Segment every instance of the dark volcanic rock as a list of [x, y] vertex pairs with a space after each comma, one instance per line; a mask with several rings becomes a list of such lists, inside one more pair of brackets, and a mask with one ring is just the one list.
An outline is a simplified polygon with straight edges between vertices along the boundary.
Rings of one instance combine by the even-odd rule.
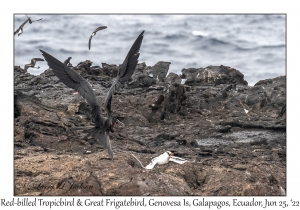
[[133, 74], [132, 80], [128, 82], [128, 86], [131, 88], [144, 87], [148, 87], [154, 84], [156, 84], [156, 81], [153, 77], [149, 77], [149, 76], [142, 74], [138, 74], [140, 75], [135, 74], [134, 76]]
[[93, 63], [89, 60], [85, 60], [87, 61], [80, 62], [76, 67], [73, 67], [77, 70], [81, 70], [84, 71], [87, 70], [85, 71], [89, 70], [92, 64]]
[[102, 70], [98, 70], [104, 73], [106, 75], [110, 77], [116, 77], [120, 68], [120, 66], [115, 65], [111, 65], [104, 63], [102, 63]]
[[148, 74], [153, 74], [153, 78], [158, 82], [164, 82], [171, 63], [169, 62], [160, 61], [157, 63], [152, 67], [146, 71], [147, 74], [150, 75]]
[[183, 113], [187, 112], [184, 110], [185, 106], [185, 102], [187, 98], [186, 94], [185, 93], [186, 91], [184, 86], [176, 83], [172, 85], [169, 90], [169, 96], [166, 103], [165, 108], [165, 110], [171, 113], [179, 113], [179, 112]]
[[175, 73], [171, 72], [170, 72], [166, 78], [165, 82], [166, 81], [168, 83], [176, 83], [181, 84], [181, 80], [180, 76]]
[[185, 84], [188, 85], [206, 85], [211, 84], [209, 85], [231, 84], [248, 85], [248, 82], [244, 80], [244, 75], [239, 71], [233, 68], [226, 66], [220, 65], [222, 66], [209, 66], [205, 68], [195, 68], [183, 69], [181, 78], [186, 79]]
[[[115, 156], [113, 160], [109, 159], [106, 150], [91, 138], [87, 138], [82, 132], [71, 130], [72, 127], [92, 125], [91, 108], [80, 95], [74, 95], [74, 91], [60, 82], [50, 68], [38, 76], [31, 75], [18, 66], [14, 67], [14, 183], [15, 195], [53, 195], [57, 196], [68, 195], [138, 195], [185, 195], [210, 196], [214, 195], [229, 196], [249, 195], [254, 196], [269, 195], [286, 195], [286, 117], [286, 80], [285, 76], [260, 81], [250, 88], [238, 70], [224, 66], [183, 69], [181, 77], [171, 72], [166, 78], [170, 62], [159, 62], [151, 68], [144, 63], [139, 63], [131, 80], [115, 94], [112, 100], [112, 112], [126, 125], [117, 127], [110, 137]], [[106, 94], [121, 65], [102, 64], [102, 67], [92, 65], [91, 61], [87, 60], [72, 68], [79, 73], [90, 82], [104, 114], [103, 106]], [[175, 151], [175, 155], [190, 161], [181, 165], [171, 162], [165, 165], [157, 165], [151, 170], [142, 169], [130, 153], [138, 157], [145, 166], [154, 158], [167, 150]], [[160, 95], [165, 96], [160, 109], [154, 114], [150, 123], [148, 117], [152, 110], [148, 106], [156, 102]], [[181, 84], [181, 79], [186, 79], [185, 84]]]

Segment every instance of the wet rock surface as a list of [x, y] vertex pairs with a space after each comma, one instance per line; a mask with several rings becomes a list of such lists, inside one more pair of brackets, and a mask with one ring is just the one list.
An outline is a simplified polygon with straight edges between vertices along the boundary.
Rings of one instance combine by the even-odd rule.
[[[253, 195], [286, 195], [286, 76], [259, 81], [252, 87], [248, 86], [240, 71], [224, 66], [183, 69], [181, 76], [171, 73], [167, 76], [170, 62], [159, 62], [152, 67], [140, 62], [132, 78], [112, 99], [112, 111], [126, 125], [117, 127], [110, 137], [115, 158], [111, 160], [102, 146], [79, 131], [72, 131], [71, 127], [93, 125], [89, 106], [82, 97], [59, 81], [50, 68], [38, 76], [30, 75], [16, 65], [14, 69], [14, 186], [14, 195], [151, 195], [201, 195], [206, 196], [219, 195], [224, 196]], [[86, 60], [73, 67], [79, 73], [90, 82], [102, 108], [108, 90], [121, 66], [106, 64], [92, 66], [92, 61]], [[174, 151], [177, 156], [190, 161], [181, 165], [173, 162], [163, 165], [157, 165], [151, 170], [143, 169], [130, 153], [139, 158], [144, 165], [167, 150]], [[149, 106], [155, 102], [161, 94], [165, 97], [161, 107], [149, 121], [148, 118], [151, 112]]]

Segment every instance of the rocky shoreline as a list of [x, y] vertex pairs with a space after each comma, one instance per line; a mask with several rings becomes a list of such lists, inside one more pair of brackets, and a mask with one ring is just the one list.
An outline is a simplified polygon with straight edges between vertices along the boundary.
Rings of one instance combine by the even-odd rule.
[[[139, 63], [131, 80], [112, 99], [112, 111], [126, 125], [117, 127], [110, 136], [115, 158], [111, 160], [101, 145], [91, 139], [87, 139], [83, 133], [72, 131], [70, 127], [91, 125], [90, 107], [81, 96], [73, 94], [75, 92], [60, 82], [50, 69], [37, 76], [31, 75], [18, 66], [14, 68], [14, 195], [139, 195], [144, 196], [169, 195], [196, 195], [207, 196], [218, 195], [223, 196], [256, 195], [286, 195], [286, 76], [258, 81], [254, 86], [250, 87], [241, 72], [228, 66], [209, 66], [205, 68], [195, 68], [183, 69], [181, 76], [174, 73], [167, 74], [171, 63], [161, 61], [153, 66], [148, 66], [144, 63]], [[102, 63], [102, 67], [92, 65], [91, 61], [85, 60], [73, 68], [91, 83], [102, 108], [107, 91], [121, 66]], [[181, 165], [171, 162], [165, 165], [156, 166], [151, 170], [142, 169], [138, 162], [132, 157], [131, 153], [138, 157], [145, 165], [153, 158], [168, 150], [174, 151], [177, 156], [190, 161]], [[148, 107], [155, 102], [163, 94], [162, 110], [157, 111], [150, 120], [151, 109]]]

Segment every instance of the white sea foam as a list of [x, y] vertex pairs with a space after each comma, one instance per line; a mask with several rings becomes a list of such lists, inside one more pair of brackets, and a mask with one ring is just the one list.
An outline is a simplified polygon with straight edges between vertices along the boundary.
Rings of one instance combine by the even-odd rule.
[[196, 36], [205, 36], [203, 37], [210, 35], [208, 33], [201, 31], [192, 31], [192, 34]]

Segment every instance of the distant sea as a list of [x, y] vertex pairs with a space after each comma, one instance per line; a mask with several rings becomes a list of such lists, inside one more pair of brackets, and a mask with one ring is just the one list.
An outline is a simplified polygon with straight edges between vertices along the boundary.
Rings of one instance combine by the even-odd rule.
[[[92, 15], [70, 14], [66, 15], [32, 14], [27, 14], [33, 20], [42, 18], [42, 20], [25, 25], [23, 34], [19, 36], [14, 35], [14, 65], [23, 67], [33, 58], [43, 58], [39, 49], [44, 50], [63, 62], [67, 57], [72, 57], [71, 62], [74, 66], [85, 60], [91, 60], [94, 66], [102, 66], [101, 63], [116, 64], [121, 64], [134, 41], [141, 32], [145, 30], [144, 39], [140, 51], [139, 62], [144, 62], [149, 66], [153, 66], [159, 61], [171, 62], [169, 72], [180, 74], [183, 68], [195, 68], [206, 67], [210, 65], [226, 65], [237, 69], [243, 73], [248, 83], [252, 86], [260, 80], [272, 78], [286, 74], [286, 15], [263, 14], [207, 15], [113, 15]], [[49, 68], [45, 61], [36, 63], [42, 68], [38, 69], [29, 68], [28, 72], [37, 75]], [[14, 15], [14, 31], [27, 19], [25, 14]], [[88, 40], [93, 31], [100, 26], [107, 26], [106, 30], [98, 31], [92, 40], [91, 50], [88, 49]]]

